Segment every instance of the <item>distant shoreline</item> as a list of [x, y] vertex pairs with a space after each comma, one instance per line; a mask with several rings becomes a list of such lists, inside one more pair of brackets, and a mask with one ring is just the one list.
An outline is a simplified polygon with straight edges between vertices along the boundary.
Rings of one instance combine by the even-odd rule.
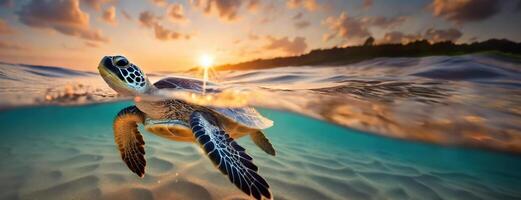
[[216, 66], [215, 69], [220, 70], [242, 70], [263, 69], [290, 66], [336, 65], [342, 65], [354, 63], [370, 59], [381, 57], [418, 57], [444, 55], [461, 55], [484, 52], [498, 52], [515, 55], [521, 55], [521, 43], [517, 43], [506, 39], [492, 39], [481, 42], [476, 42], [469, 44], [455, 44], [449, 41], [434, 43], [430, 43], [426, 40], [420, 40], [404, 44], [386, 44], [376, 45], [368, 44], [359, 46], [341, 47], [336, 47], [328, 49], [321, 49], [313, 50], [309, 53], [297, 56], [281, 57], [266, 59], [260, 59], [239, 63]]

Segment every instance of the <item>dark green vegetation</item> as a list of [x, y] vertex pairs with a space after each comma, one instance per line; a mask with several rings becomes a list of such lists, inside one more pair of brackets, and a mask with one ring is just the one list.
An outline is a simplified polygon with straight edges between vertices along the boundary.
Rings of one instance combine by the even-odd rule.
[[476, 42], [469, 44], [455, 44], [450, 41], [440, 42], [431, 44], [426, 40], [420, 40], [406, 44], [389, 44], [373, 45], [369, 38], [363, 46], [353, 46], [340, 48], [336, 47], [328, 49], [321, 49], [313, 50], [309, 53], [297, 56], [285, 57], [280, 57], [269, 59], [259, 59], [236, 64], [230, 64], [218, 66], [215, 69], [222, 70], [240, 70], [270, 68], [288, 66], [319, 65], [342, 65], [379, 57], [414, 57], [444, 55], [458, 55], [482, 52], [493, 51], [510, 54], [521, 55], [521, 44], [504, 39], [492, 39], [481, 42]]

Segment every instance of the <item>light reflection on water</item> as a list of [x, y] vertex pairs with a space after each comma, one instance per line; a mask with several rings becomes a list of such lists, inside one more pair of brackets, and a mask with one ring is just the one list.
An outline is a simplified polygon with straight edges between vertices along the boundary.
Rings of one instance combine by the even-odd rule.
[[[490, 149], [510, 152], [521, 153], [521, 80], [519, 59], [500, 55], [485, 54], [450, 57], [401, 58], [381, 58], [346, 66], [290, 67], [263, 70], [233, 71], [220, 72], [218, 77], [212, 78], [221, 85], [215, 86], [210, 98], [184, 91], [165, 91], [162, 96], [181, 98], [195, 103], [222, 106], [242, 106], [246, 104], [262, 107], [290, 111], [380, 135], [410, 140], [416, 140], [440, 144], [464, 146]], [[53, 69], [30, 66], [15, 66], [4, 64], [0, 68], [1, 72], [0, 81], [1, 107], [55, 103], [69, 105], [118, 100], [117, 96], [102, 80], [97, 74], [77, 72], [63, 69]], [[153, 83], [169, 74], [157, 74], [149, 77]], [[141, 66], [143, 70], [147, 71], [146, 66]], [[190, 77], [196, 74], [183, 74]]]

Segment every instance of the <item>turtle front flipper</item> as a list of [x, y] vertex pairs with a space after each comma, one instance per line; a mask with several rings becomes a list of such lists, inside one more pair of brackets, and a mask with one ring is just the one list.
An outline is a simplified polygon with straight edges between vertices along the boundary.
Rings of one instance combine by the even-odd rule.
[[117, 115], [113, 123], [114, 135], [115, 141], [121, 154], [121, 159], [125, 162], [129, 169], [140, 177], [144, 177], [145, 171], [146, 161], [144, 157], [145, 152], [144, 147], [144, 142], [143, 138], [138, 129], [137, 125], [144, 122], [145, 117], [144, 113], [139, 110], [136, 106], [130, 106], [121, 110]]
[[237, 144], [224, 130], [215, 117], [211, 113], [195, 111], [190, 117], [190, 126], [197, 141], [213, 163], [223, 174], [228, 175], [229, 180], [245, 193], [252, 196], [257, 199], [261, 199], [263, 196], [271, 200], [271, 195], [268, 183], [257, 173], [258, 169], [257, 166], [252, 163], [252, 158], [246, 153], [244, 148]]

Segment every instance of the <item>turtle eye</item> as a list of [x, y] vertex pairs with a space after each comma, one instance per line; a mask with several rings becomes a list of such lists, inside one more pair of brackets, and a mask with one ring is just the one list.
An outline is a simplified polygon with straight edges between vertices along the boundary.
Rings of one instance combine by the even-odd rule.
[[127, 67], [129, 65], [129, 61], [124, 57], [122, 56], [118, 56], [114, 58], [113, 63], [116, 66], [122, 68]]

